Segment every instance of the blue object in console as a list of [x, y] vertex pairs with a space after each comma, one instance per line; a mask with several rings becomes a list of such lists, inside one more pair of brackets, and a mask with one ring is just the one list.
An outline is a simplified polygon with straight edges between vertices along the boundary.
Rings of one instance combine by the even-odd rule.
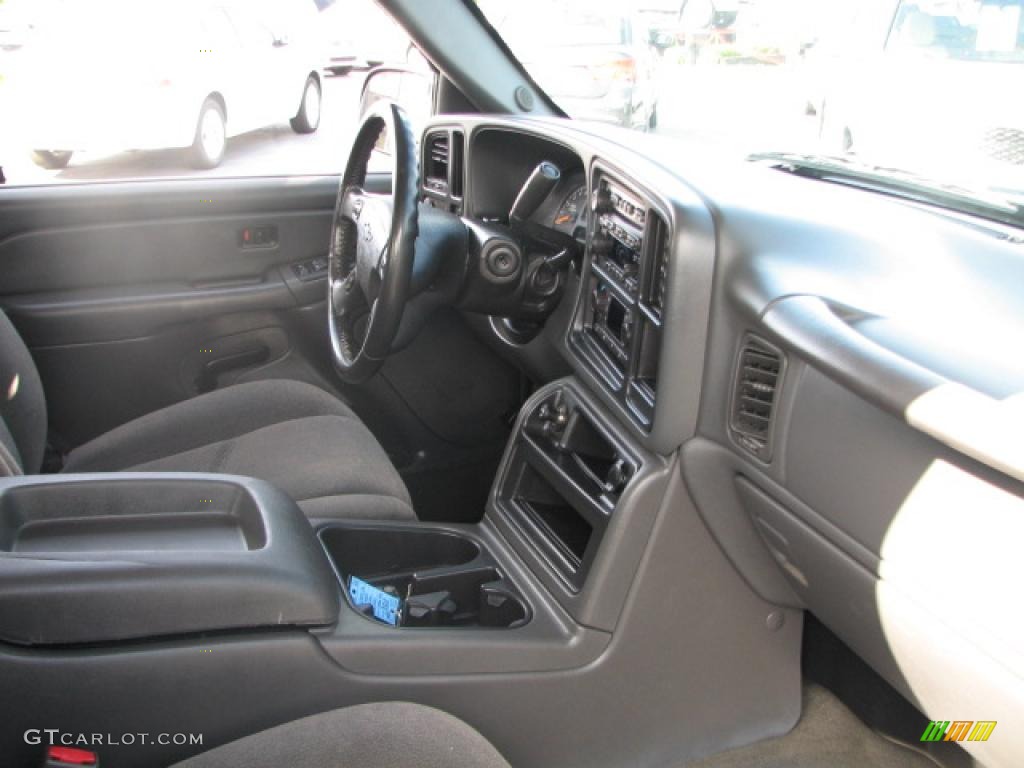
[[357, 607], [370, 606], [376, 619], [393, 626], [398, 626], [401, 601], [399, 597], [388, 593], [352, 575], [349, 580], [349, 594], [353, 602]]

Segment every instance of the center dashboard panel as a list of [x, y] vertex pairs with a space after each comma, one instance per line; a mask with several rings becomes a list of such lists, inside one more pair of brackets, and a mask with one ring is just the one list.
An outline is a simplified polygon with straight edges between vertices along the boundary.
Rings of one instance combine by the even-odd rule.
[[[667, 456], [696, 432], [702, 382], [715, 252], [715, 224], [710, 210], [697, 192], [663, 166], [631, 151], [624, 143], [551, 121], [460, 115], [437, 120], [425, 127], [421, 152], [421, 198], [425, 204], [462, 217], [473, 230], [517, 242], [524, 279], [517, 295], [521, 307], [529, 305], [532, 274], [556, 263], [563, 270], [555, 294], [543, 293], [548, 306], [558, 301], [567, 311], [525, 315], [527, 322], [547, 323], [542, 335], [579, 378], [644, 448]], [[491, 342], [504, 353], [529, 357], [537, 352], [531, 334], [512, 335], [499, 331], [518, 321], [493, 306], [460, 305], [465, 311], [490, 313]], [[516, 220], [513, 209], [526, 185], [540, 167], [558, 168], [545, 196], [526, 218]], [[479, 283], [478, 268], [466, 273]], [[480, 284], [484, 294], [497, 288]]]
[[591, 178], [590, 192], [592, 209], [580, 299], [568, 341], [570, 348], [580, 360], [602, 383], [642, 431], [649, 432], [653, 424], [657, 399], [671, 239], [663, 208], [599, 163], [595, 164]]
[[571, 318], [564, 332], [563, 350], [576, 374], [617, 416], [645, 449], [667, 456], [695, 433], [699, 412], [715, 254], [715, 226], [710, 210], [695, 191], [657, 165], [636, 157], [626, 164], [624, 147], [598, 145], [588, 164], [587, 188], [589, 196], [586, 246], [579, 276], [580, 286]]

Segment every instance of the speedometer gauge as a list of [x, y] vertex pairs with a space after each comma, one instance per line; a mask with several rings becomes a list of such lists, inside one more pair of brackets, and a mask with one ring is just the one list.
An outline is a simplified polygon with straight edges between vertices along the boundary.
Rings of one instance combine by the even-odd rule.
[[578, 225], [585, 225], [587, 210], [588, 194], [585, 186], [580, 186], [568, 195], [560, 207], [553, 222], [554, 228], [571, 234]]

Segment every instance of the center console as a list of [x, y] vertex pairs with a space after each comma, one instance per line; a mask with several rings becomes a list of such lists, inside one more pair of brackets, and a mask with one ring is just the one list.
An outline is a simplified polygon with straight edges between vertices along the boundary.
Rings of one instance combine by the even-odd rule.
[[497, 503], [571, 590], [579, 592], [594, 562], [610, 519], [623, 492], [642, 464], [637, 454], [610, 431], [600, 427], [574, 388], [566, 386], [553, 390], [529, 410], [504, 470], [497, 495]]
[[[350, 608], [369, 618], [398, 628], [465, 627], [515, 628], [529, 623], [530, 611], [514, 586], [507, 580], [501, 567], [492, 554], [478, 542], [457, 532], [416, 526], [383, 526], [366, 523], [324, 525], [318, 533], [342, 585]], [[385, 610], [393, 606], [394, 614], [381, 613], [380, 606], [367, 601], [368, 587], [379, 591]], [[363, 585], [361, 593], [354, 585]]]
[[[0, 746], [20, 764], [37, 764], [38, 753], [19, 736], [43, 723], [86, 733], [150, 732], [168, 728], [205, 733], [208, 747], [250, 730], [315, 712], [366, 701], [418, 700], [460, 711], [466, 706], [521, 719], [545, 686], [585, 669], [590, 701], [618, 674], [600, 661], [609, 650], [646, 551], [671, 474], [669, 461], [647, 450], [574, 376], [545, 385], [521, 409], [482, 520], [475, 525], [400, 521], [308, 520], [292, 499], [263, 481], [223, 475], [158, 473], [37, 476], [0, 479], [0, 675], [12, 696], [29, 702], [9, 717], [0, 735]], [[122, 768], [171, 763], [198, 750], [191, 745], [139, 743], [101, 748], [103, 764]]]
[[610, 630], [615, 625], [650, 531], [664, 485], [665, 459], [646, 450], [577, 378], [569, 378], [544, 386], [524, 405], [494, 485], [486, 520], [495, 526], [539, 580], [575, 620], [587, 626]]

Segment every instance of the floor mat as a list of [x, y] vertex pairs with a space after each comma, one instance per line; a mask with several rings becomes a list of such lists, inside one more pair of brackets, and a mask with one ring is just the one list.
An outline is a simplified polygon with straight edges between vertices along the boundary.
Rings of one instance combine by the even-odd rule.
[[867, 768], [878, 766], [889, 768], [936, 768], [936, 764], [927, 756], [894, 743], [872, 731], [851, 713], [831, 692], [817, 685], [805, 685], [802, 716], [795, 728], [788, 734], [686, 764], [685, 768]]

